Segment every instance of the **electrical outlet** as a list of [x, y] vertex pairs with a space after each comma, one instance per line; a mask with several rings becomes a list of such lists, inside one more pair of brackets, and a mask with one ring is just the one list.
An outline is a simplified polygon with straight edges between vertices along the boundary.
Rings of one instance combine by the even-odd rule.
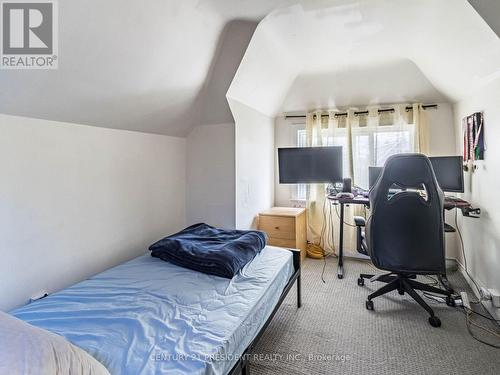
[[481, 287], [479, 291], [479, 293], [482, 301], [483, 300], [491, 300], [491, 294], [489, 290], [490, 289], [484, 288], [486, 287]]

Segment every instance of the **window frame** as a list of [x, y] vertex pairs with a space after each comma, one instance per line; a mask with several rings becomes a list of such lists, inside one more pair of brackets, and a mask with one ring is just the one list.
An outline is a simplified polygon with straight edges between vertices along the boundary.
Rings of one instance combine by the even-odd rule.
[[[369, 135], [369, 155], [370, 159], [369, 164], [365, 167], [372, 166], [377, 166], [376, 143], [376, 134], [385, 133], [391, 133], [399, 131], [409, 133], [409, 140], [410, 150], [406, 150], [402, 152], [414, 152], [415, 138], [416, 137], [414, 124], [393, 124], [389, 125], [365, 126], [351, 128], [351, 137], [353, 138], [359, 135]], [[336, 143], [331, 140], [338, 137], [338, 136], [347, 138], [347, 128], [338, 128], [334, 130], [337, 134], [333, 137], [329, 137], [329, 128], [322, 128], [322, 145], [333, 145]], [[307, 147], [307, 137], [304, 123], [303, 126], [296, 130], [295, 139], [296, 147]], [[291, 198], [298, 201], [307, 200], [307, 184], [298, 184], [294, 190], [295, 196]], [[353, 165], [355, 165], [354, 154], [354, 138], [351, 151], [353, 160]], [[344, 170], [348, 161], [344, 160]], [[348, 170], [344, 174], [349, 175]], [[346, 154], [344, 154], [344, 159], [345, 159]], [[363, 188], [369, 188], [367, 186]]]

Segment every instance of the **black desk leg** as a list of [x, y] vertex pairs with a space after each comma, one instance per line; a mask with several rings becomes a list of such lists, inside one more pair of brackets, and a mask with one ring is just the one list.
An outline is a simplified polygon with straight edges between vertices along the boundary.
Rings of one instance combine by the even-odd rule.
[[243, 366], [241, 370], [241, 375], [250, 375], [249, 361], [245, 361]]
[[344, 204], [340, 202], [340, 222], [339, 245], [338, 262], [337, 275], [339, 279], [342, 279], [344, 275], [343, 262], [343, 250], [344, 220]]
[[438, 279], [441, 284], [445, 289], [447, 291], [453, 294], [454, 294], [454, 291], [449, 282], [447, 278], [446, 274], [442, 274], [444, 275], [438, 275]]
[[299, 274], [297, 278], [296, 285], [297, 283], [297, 307], [300, 308], [302, 304], [301, 291], [301, 275]]

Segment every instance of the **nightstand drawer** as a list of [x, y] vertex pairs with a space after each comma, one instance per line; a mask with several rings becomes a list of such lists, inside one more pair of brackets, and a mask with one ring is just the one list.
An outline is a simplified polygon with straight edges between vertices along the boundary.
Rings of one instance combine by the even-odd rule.
[[295, 219], [290, 217], [268, 216], [261, 215], [259, 221], [259, 226], [260, 230], [266, 232], [270, 238], [281, 239], [295, 240], [296, 237], [295, 232]]
[[280, 247], [287, 248], [297, 249], [296, 241], [295, 240], [275, 238], [273, 237], [269, 237], [268, 240], [268, 245]]
[[303, 208], [279, 207], [272, 208], [259, 213], [259, 229], [267, 233], [268, 237], [268, 245], [286, 248], [301, 249], [301, 259], [305, 259], [307, 243], [306, 210]]

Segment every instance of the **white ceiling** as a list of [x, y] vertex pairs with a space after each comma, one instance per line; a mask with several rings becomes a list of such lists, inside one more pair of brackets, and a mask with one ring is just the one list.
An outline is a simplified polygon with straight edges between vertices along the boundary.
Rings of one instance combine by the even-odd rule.
[[347, 68], [336, 71], [317, 73], [303, 73], [298, 76], [289, 90], [282, 106], [282, 112], [289, 112], [302, 111], [310, 109], [356, 107], [373, 104], [413, 103], [417, 102], [430, 103], [449, 102], [449, 98], [438, 91], [421, 71], [412, 61], [406, 59], [375, 64], [353, 64]]
[[500, 37], [500, 1], [496, 0], [468, 0], [469, 2], [475, 9], [484, 19], [496, 34]]
[[[295, 3], [290, 0], [152, 0], [145, 2], [133, 0], [95, 0], [81, 1], [59, 0], [59, 69], [54, 71], [28, 70], [0, 70], [0, 113], [107, 127], [183, 136], [195, 125], [207, 122], [218, 123], [233, 121], [224, 96], [258, 21], [274, 8]], [[223, 67], [216, 70], [216, 64]]]
[[[250, 106], [265, 114], [272, 116], [284, 110], [306, 110], [321, 107], [405, 101], [457, 101], [500, 76], [500, 40], [488, 25], [466, 0], [362, 0], [358, 1], [338, 0], [306, 3], [274, 11], [259, 24], [227, 96]], [[273, 63], [263, 64], [260, 50], [267, 51], [266, 60]], [[280, 48], [268, 48], [271, 44]]]
[[[404, 101], [456, 101], [500, 75], [500, 39], [466, 0], [300, 0], [153, 0], [142, 2], [129, 0], [81, 1], [59, 0], [59, 69], [54, 71], [0, 71], [0, 113], [107, 127], [183, 136], [195, 125], [230, 122], [233, 118], [224, 95], [229, 87], [228, 97], [271, 116], [284, 110], [306, 109], [310, 107]], [[266, 16], [254, 33], [258, 21]]]

